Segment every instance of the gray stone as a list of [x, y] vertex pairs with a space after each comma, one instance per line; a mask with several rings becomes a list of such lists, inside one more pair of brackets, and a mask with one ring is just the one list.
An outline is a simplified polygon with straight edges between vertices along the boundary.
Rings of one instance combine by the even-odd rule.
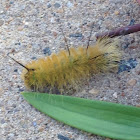
[[0, 25], [1, 27], [4, 23], [4, 20], [0, 19]]
[[55, 3], [54, 6], [56, 8], [60, 8], [62, 6], [58, 3]]
[[47, 8], [50, 8], [51, 6], [51, 4], [47, 4]]
[[67, 7], [69, 8], [73, 7], [73, 3], [72, 3], [69, 1], [68, 0]]
[[77, 38], [81, 37], [80, 38], [84, 36], [80, 33], [76, 33], [74, 34], [70, 34], [69, 37], [73, 37]]
[[3, 118], [1, 121], [1, 124], [4, 124], [5, 122], [5, 120]]

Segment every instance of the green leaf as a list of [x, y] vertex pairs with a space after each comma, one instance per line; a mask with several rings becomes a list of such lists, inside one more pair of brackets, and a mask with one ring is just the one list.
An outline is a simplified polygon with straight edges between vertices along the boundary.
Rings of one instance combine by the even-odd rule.
[[140, 140], [140, 108], [129, 106], [118, 104], [101, 101], [91, 100], [61, 95], [47, 94], [42, 93], [24, 92], [22, 94], [27, 101], [36, 108], [42, 112], [55, 119], [69, 125], [82, 130], [95, 134], [112, 138], [116, 139], [131, 140]]

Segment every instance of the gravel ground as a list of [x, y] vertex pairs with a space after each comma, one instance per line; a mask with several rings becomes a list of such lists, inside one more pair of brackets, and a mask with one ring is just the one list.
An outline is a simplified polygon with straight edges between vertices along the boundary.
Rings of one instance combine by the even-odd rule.
[[[103, 31], [107, 31], [112, 29], [118, 27], [140, 23], [140, 7], [136, 0], [103, 0], [93, 1], [89, 0], [85, 1], [79, 0], [67, 0], [63, 1], [47, 0], [1, 0], [0, 3], [0, 140], [109, 140], [109, 139], [84, 132], [60, 123], [41, 113], [29, 105], [23, 98], [20, 93], [25, 90], [23, 81], [22, 81], [20, 76], [23, 68], [21, 67], [9, 58], [7, 57], [7, 53], [11, 52], [14, 58], [24, 64], [32, 60], [49, 55], [54, 52], [57, 52], [61, 49], [65, 48], [64, 38], [60, 29], [63, 28], [66, 37], [69, 45], [76, 46], [74, 47], [87, 45], [87, 39], [90, 33], [90, 27], [92, 23], [94, 25], [91, 44], [95, 44], [95, 34]], [[118, 74], [103, 74], [99, 76], [95, 76], [91, 81], [88, 87], [85, 87], [82, 92], [77, 93], [73, 96], [77, 96], [92, 99], [104, 100], [106, 101], [132, 105], [140, 107], [140, 33], [133, 33], [135, 34], [128, 35], [124, 37], [120, 37], [120, 46], [124, 52], [123, 59], [124, 61], [129, 63], [129, 60], [134, 60], [137, 64], [133, 67], [129, 68], [128, 72], [125, 68]]]

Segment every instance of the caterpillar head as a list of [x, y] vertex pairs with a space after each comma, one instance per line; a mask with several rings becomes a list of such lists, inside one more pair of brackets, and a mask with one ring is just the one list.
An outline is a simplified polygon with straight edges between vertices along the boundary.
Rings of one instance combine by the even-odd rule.
[[58, 88], [53, 85], [54, 86], [50, 86], [50, 84], [46, 83], [45, 80], [46, 80], [43, 73], [39, 67], [31, 68], [33, 67], [31, 63], [26, 66], [30, 69], [29, 70], [25, 69], [23, 70], [22, 75], [21, 74], [23, 80], [26, 87], [27, 88], [30, 90], [42, 92], [47, 92], [48, 94], [51, 90], [52, 93], [60, 94], [60, 92]]
[[35, 85], [36, 81], [35, 83], [36, 80], [35, 75], [35, 71], [37, 70], [33, 69], [27, 69], [29, 70], [25, 69], [24, 69], [21, 76], [27, 88], [31, 89], [35, 88]]
[[23, 71], [22, 76], [21, 76], [25, 83], [26, 87], [32, 89], [30, 88], [35, 88], [36, 79], [35, 76], [35, 72], [36, 70], [32, 68], [29, 68], [29, 67], [22, 64], [10, 56], [9, 56], [9, 52], [7, 55], [7, 56], [11, 58], [13, 60], [20, 65], [25, 68]]

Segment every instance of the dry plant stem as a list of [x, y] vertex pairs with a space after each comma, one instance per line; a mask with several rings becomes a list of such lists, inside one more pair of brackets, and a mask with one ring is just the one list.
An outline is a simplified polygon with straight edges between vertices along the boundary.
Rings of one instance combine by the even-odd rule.
[[129, 26], [121, 27], [121, 28], [114, 30], [110, 32], [101, 33], [96, 35], [97, 40], [98, 38], [102, 38], [106, 36], [112, 38], [118, 36], [125, 35], [140, 31], [140, 24], [135, 24], [137, 25]]

